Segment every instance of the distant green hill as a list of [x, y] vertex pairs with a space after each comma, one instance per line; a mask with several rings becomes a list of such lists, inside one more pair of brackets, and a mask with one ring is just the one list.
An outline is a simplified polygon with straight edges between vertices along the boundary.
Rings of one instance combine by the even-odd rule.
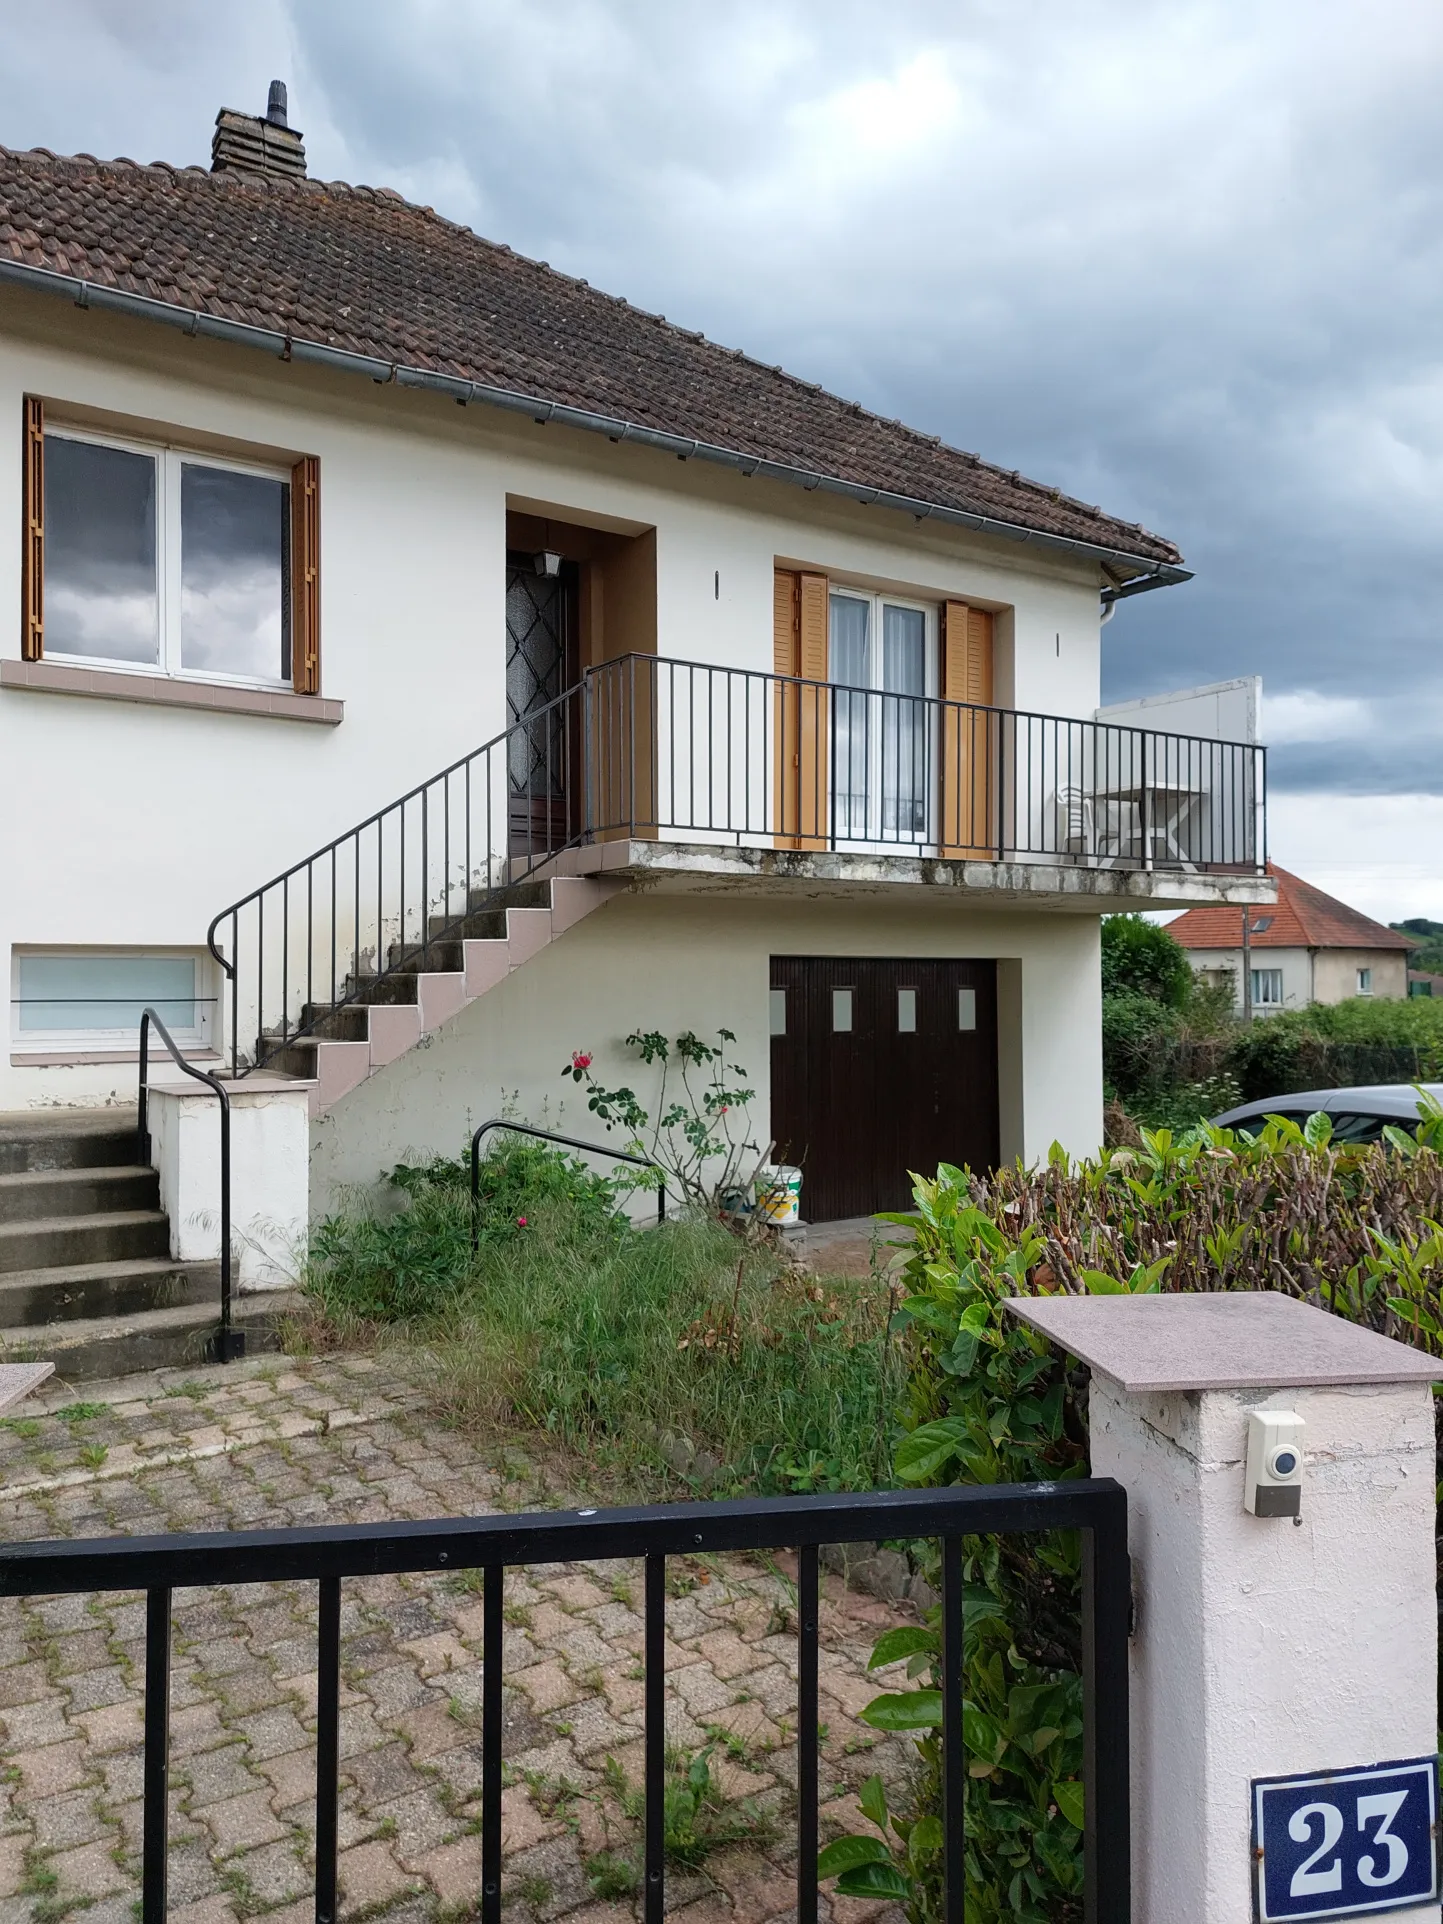
[[1388, 926], [1415, 939], [1418, 947], [1410, 953], [1409, 964], [1412, 968], [1443, 974], [1443, 922], [1421, 917], [1415, 917], [1392, 923]]

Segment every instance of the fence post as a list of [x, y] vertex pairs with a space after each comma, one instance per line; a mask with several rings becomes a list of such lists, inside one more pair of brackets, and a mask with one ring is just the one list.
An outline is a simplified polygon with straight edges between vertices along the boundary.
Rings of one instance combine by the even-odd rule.
[[[1222, 1294], [1028, 1298], [1013, 1310], [1092, 1369], [1089, 1412], [1092, 1475], [1114, 1478], [1126, 1488], [1134, 1593], [1130, 1699], [1134, 1918], [1149, 1924], [1239, 1924], [1295, 1917], [1356, 1915], [1402, 1902], [1389, 1918], [1438, 1924], [1431, 1863], [1436, 1846], [1437, 1657], [1435, 1451], [1431, 1383], [1443, 1362], [1279, 1294]], [[1413, 1772], [1367, 1773], [1370, 1766], [1406, 1762]]]

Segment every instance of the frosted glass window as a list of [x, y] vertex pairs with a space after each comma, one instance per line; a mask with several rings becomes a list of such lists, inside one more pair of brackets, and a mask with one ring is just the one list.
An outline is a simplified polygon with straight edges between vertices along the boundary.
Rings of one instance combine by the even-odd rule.
[[787, 990], [774, 988], [770, 992], [770, 1034], [775, 1037], [787, 1035]]
[[44, 654], [76, 655], [153, 666], [160, 658], [157, 580], [157, 461], [154, 455], [47, 434], [44, 445]]
[[899, 988], [897, 992], [897, 1027], [899, 1033], [915, 1033], [917, 1026], [917, 993], [915, 988]]
[[188, 462], [181, 463], [181, 658], [184, 668], [254, 679], [291, 679], [288, 564], [289, 485], [279, 479]]
[[977, 1028], [976, 1013], [976, 991], [972, 988], [959, 988], [958, 993], [958, 1031], [973, 1031]]
[[853, 1030], [853, 990], [849, 988], [839, 988], [832, 991], [832, 1027], [834, 1033], [847, 1033]]
[[142, 1010], [151, 1006], [174, 1035], [196, 1037], [201, 1027], [202, 1005], [197, 993], [197, 963], [194, 957], [23, 954], [18, 957], [15, 978], [15, 1033], [23, 1035], [73, 1035], [79, 1038], [132, 1037], [138, 1032]]

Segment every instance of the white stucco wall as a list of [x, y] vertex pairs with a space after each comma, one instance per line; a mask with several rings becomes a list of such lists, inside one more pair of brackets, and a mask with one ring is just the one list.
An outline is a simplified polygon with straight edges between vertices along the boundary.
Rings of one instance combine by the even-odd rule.
[[1097, 719], [1161, 731], [1222, 741], [1257, 742], [1260, 738], [1261, 677], [1242, 677], [1188, 689], [1159, 694], [1098, 708]]
[[[1283, 973], [1283, 1009], [1305, 1008], [1314, 998], [1312, 960], [1308, 950], [1253, 946], [1251, 953], [1252, 969], [1281, 969]], [[1200, 973], [1231, 971], [1235, 989], [1235, 1006], [1240, 1012], [1243, 1006], [1242, 951], [1240, 947], [1223, 950], [1188, 949], [1188, 958], [1194, 970]], [[1259, 1006], [1255, 1012], [1261, 1015], [1270, 1011]]]
[[[1357, 970], [1366, 967], [1372, 970], [1371, 1000], [1404, 999], [1407, 993], [1406, 955], [1403, 951], [1348, 949], [1314, 951], [1253, 946], [1252, 968], [1282, 968], [1285, 1009], [1302, 1008], [1313, 1002], [1333, 1004], [1357, 998]], [[1229, 950], [1188, 949], [1189, 962], [1198, 972], [1232, 971], [1236, 988], [1236, 1007], [1242, 1009], [1241, 947]]]
[[[307, 1243], [308, 1084], [280, 1085], [278, 1078], [260, 1076], [231, 1090], [231, 1189], [233, 1285], [238, 1291], [283, 1288], [296, 1281]], [[189, 1262], [217, 1262], [221, 1250], [219, 1108], [216, 1096], [178, 1077], [151, 1087], [148, 1118], [153, 1165], [159, 1173], [160, 1202], [169, 1219], [172, 1257]]]
[[[16, 423], [12, 458], [0, 460], [0, 527], [20, 525], [20, 399], [27, 392], [170, 430], [320, 456], [323, 693], [346, 704], [339, 727], [0, 689], [0, 802], [10, 825], [0, 897], [0, 946], [201, 947], [212, 914], [497, 731], [503, 719], [505, 510], [543, 505], [604, 525], [657, 528], [658, 651], [676, 657], [768, 670], [772, 667], [772, 571], [779, 558], [926, 598], [962, 597], [1000, 608], [998, 701], [1056, 714], [1091, 716], [1100, 685], [1097, 576], [1090, 564], [805, 493], [426, 395], [291, 365], [15, 290], [0, 290], [0, 419]], [[134, 1100], [130, 1065], [23, 1068], [0, 1058], [0, 1109], [54, 1102]], [[19, 611], [19, 540], [0, 543], [0, 607]], [[0, 636], [0, 653], [19, 656], [19, 614]]]
[[[1436, 1745], [1437, 1648], [1433, 1415], [1426, 1384], [1129, 1395], [1095, 1371], [1089, 1417], [1091, 1474], [1115, 1477], [1127, 1490], [1137, 1618], [1131, 1649], [1133, 1914], [1148, 1924], [1248, 1924], [1252, 1917], [1249, 1785], [1256, 1777], [1352, 1768], [1380, 1760], [1432, 1755]], [[1250, 1407], [1288, 1409], [1304, 1417], [1305, 1467], [1300, 1523], [1248, 1515], [1243, 1506], [1247, 1416]], [[1435, 1903], [1391, 1913], [1408, 1924], [1439, 1918]]]
[[592, 1051], [598, 1079], [651, 1091], [650, 1073], [621, 1044], [638, 1027], [709, 1034], [724, 1025], [738, 1036], [733, 1054], [759, 1093], [752, 1117], [762, 1146], [769, 1139], [769, 958], [774, 954], [999, 958], [1002, 1155], [1036, 1160], [1058, 1139], [1073, 1154], [1093, 1153], [1101, 1141], [1099, 926], [1096, 917], [947, 908], [899, 889], [897, 898], [845, 902], [628, 894], [597, 910], [413, 1050], [352, 1092], [312, 1127], [312, 1212], [325, 1213], [348, 1185], [372, 1185], [386, 1170], [416, 1154], [457, 1154], [472, 1127], [498, 1113], [583, 1136], [605, 1137], [579, 1088], [559, 1073], [573, 1049]]

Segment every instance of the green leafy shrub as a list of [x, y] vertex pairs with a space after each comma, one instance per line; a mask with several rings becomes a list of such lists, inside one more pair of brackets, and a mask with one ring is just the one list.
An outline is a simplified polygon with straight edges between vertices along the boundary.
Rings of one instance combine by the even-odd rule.
[[[436, 1158], [423, 1165], [397, 1165], [387, 1180], [387, 1189], [404, 1201], [399, 1209], [384, 1209], [392, 1197], [326, 1219], [313, 1234], [307, 1281], [312, 1293], [330, 1314], [370, 1321], [389, 1322], [437, 1314], [464, 1288], [472, 1272], [469, 1149], [456, 1159]], [[614, 1240], [625, 1232], [625, 1218], [618, 1212], [616, 1187], [577, 1159], [526, 1138], [501, 1135], [481, 1162], [479, 1228], [483, 1247], [506, 1245], [532, 1234], [547, 1218], [564, 1218], [571, 1241]]]
[[749, 1106], [756, 1092], [745, 1084], [749, 1071], [727, 1057], [727, 1048], [737, 1040], [733, 1032], [720, 1027], [712, 1044], [688, 1030], [671, 1040], [660, 1032], [632, 1032], [625, 1040], [645, 1068], [657, 1070], [657, 1091], [646, 1107], [630, 1087], [605, 1088], [592, 1073], [593, 1056], [576, 1050], [561, 1073], [588, 1090], [588, 1108], [610, 1131], [618, 1125], [627, 1132], [626, 1146], [667, 1173], [690, 1204], [713, 1213], [723, 1213], [728, 1196], [751, 1185], [762, 1157], [758, 1143], [750, 1137]]
[[[901, 1276], [909, 1377], [894, 1468], [903, 1483], [1055, 1480], [1086, 1473], [1085, 1378], [1000, 1308], [1008, 1294], [1274, 1288], [1443, 1356], [1443, 1107], [1423, 1099], [1418, 1139], [1396, 1129], [1382, 1145], [1333, 1145], [1329, 1118], [1267, 1122], [1256, 1139], [1205, 1127], [1177, 1139], [1166, 1130], [1142, 1134], [1141, 1145], [1075, 1164], [1056, 1149], [1045, 1166], [977, 1178], [947, 1166], [916, 1186], [915, 1241]], [[966, 1916], [987, 1924], [1070, 1924], [1081, 1915], [1080, 1586], [1076, 1542], [1063, 1537], [971, 1540], [965, 1545], [964, 1735], [968, 1753]], [[887, 1691], [863, 1715], [878, 1728], [919, 1732], [915, 1796], [902, 1813], [889, 1810], [878, 1783], [863, 1806], [878, 1833], [833, 1843], [818, 1864], [844, 1893], [902, 1898], [917, 1921], [940, 1916], [940, 1697], [935, 1622], [883, 1637], [872, 1654], [875, 1668], [906, 1659], [911, 1687]]]
[[1194, 977], [1186, 952], [1164, 927], [1132, 913], [1103, 918], [1101, 929], [1101, 975], [1103, 996], [1126, 992], [1145, 995], [1166, 1008], [1182, 1009], [1188, 1001]]

